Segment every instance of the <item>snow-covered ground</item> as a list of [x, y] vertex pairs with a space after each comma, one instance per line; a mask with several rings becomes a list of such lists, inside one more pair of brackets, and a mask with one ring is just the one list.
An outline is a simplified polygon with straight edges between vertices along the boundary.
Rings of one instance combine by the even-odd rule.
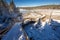
[[[53, 30], [53, 28], [52, 28], [53, 26], [50, 26], [48, 23], [45, 23], [45, 24], [44, 23], [41, 23], [44, 24], [44, 26], [42, 25], [39, 26], [39, 24], [36, 24], [38, 27], [34, 26], [34, 24], [30, 24], [28, 26], [26, 26], [25, 30], [26, 30], [26, 31], [30, 39], [31, 38], [31, 40], [60, 40], [60, 36], [59, 36], [60, 31], [56, 32], [59, 27], [59, 30], [60, 30], [60, 27], [57, 26], [57, 27], [55, 28], [56, 30]], [[55, 25], [56, 23], [54, 23]], [[56, 29], [57, 28], [57, 29]]]
[[9, 32], [5, 35], [4, 36], [2, 39], [3, 40], [24, 40], [25, 39], [21, 26], [22, 28], [21, 23], [15, 23]]
[[[25, 33], [27, 34], [27, 37], [29, 38], [29, 40], [60, 40], [60, 20], [56, 20], [54, 19], [53, 20], [51, 19], [50, 24], [48, 19], [44, 22], [41, 21], [40, 19], [39, 20], [37, 20], [37, 22], [34, 23], [32, 22], [32, 23], [29, 23], [29, 24], [27, 23], [27, 25], [26, 26], [24, 26], [24, 29], [21, 22], [15, 22], [15, 24], [12, 27], [2, 38], [1, 40], [26, 40], [26, 36], [25, 36]], [[31, 12], [31, 15], [30, 16], [28, 16], [30, 18], [32, 14], [32, 17], [36, 17], [38, 19], [38, 18], [44, 17], [45, 15], [42, 16], [42, 15], [40, 15], [39, 14], [37, 15], [37, 14], [35, 14], [36, 13], [38, 12], [38, 13], [41, 13], [44, 14], [44, 13], [48, 15], [51, 15], [49, 13], [52, 13], [52, 15], [57, 15], [60, 16], [60, 10], [50, 10], [50, 9], [49, 10], [23, 10], [24, 9], [20, 10], [21, 11], [21, 13], [28, 13], [28, 12]], [[3, 13], [4, 15], [2, 16], [2, 19], [0, 19], [0, 21], [1, 23], [0, 23], [0, 27], [2, 27], [2, 30], [3, 28], [6, 28], [6, 23], [4, 24], [4, 22], [2, 20], [4, 20], [5, 17], [10, 17], [8, 15], [6, 16], [6, 14], [5, 14], [6, 12], [4, 11], [4, 13]], [[12, 16], [13, 18], [15, 17], [16, 18], [18, 14], [15, 14], [15, 13], [11, 14], [10, 16]], [[27, 20], [24, 25], [26, 24]], [[3, 25], [4, 27], [2, 27]], [[20, 19], [18, 18], [18, 19]], [[1, 30], [1, 28], [0, 29]], [[24, 32], [26, 32], [24, 33]], [[34, 13], [34, 14], [33, 13]], [[1, 16], [0, 16], [1, 17]], [[7, 21], [8, 21], [8, 20]], [[8, 25], [7, 25], [8, 26]]]
[[[41, 22], [40, 19], [36, 22], [38, 23], [32, 23], [25, 26], [24, 29], [29, 39], [30, 40], [60, 40], [60, 25], [59, 21], [53, 20], [51, 20], [50, 25], [47, 21], [45, 22]], [[25, 40], [24, 31], [23, 33], [22, 27], [20, 21], [19, 23], [15, 23], [14, 25], [8, 33], [3, 37], [2, 36], [2, 40]], [[59, 25], [56, 25], [57, 24]]]
[[20, 9], [20, 12], [23, 13], [28, 13], [35, 12], [43, 14], [50, 15], [51, 12], [53, 14], [51, 15], [56, 15], [60, 16], [60, 10], [56, 9], [36, 9], [30, 10]]
[[[29, 25], [24, 26], [24, 29], [21, 22], [16, 22], [8, 32], [3, 36], [1, 40], [26, 40], [26, 35], [25, 37], [24, 31], [26, 33], [28, 38], [30, 39], [28, 40], [60, 40], [60, 20], [58, 20], [52, 19], [54, 20], [51, 19], [50, 24], [48, 19], [44, 22], [43, 23], [40, 19], [38, 20], [36, 21], [38, 22], [32, 23], [27, 24]], [[34, 16], [35, 18], [37, 14], [32, 14], [34, 13], [34, 9], [33, 11], [32, 9], [33, 13], [31, 13], [32, 17]], [[14, 17], [17, 17], [17, 13], [16, 15], [12, 14], [13, 18]], [[57, 10], [59, 16], [60, 12], [60, 11]], [[45, 11], [47, 10], [43, 11], [44, 13], [48, 11]], [[1, 23], [0, 26], [1, 28], [2, 25]], [[3, 26], [6, 26], [6, 24], [4, 24]], [[40, 16], [41, 15], [37, 16], [39, 18]], [[0, 18], [1, 21], [0, 22], [2, 22], [2, 20]], [[26, 25], [27, 20], [25, 23]], [[52, 11], [48, 12], [51, 13], [51, 12]], [[54, 13], [56, 12], [55, 10]], [[23, 11], [23, 10], [22, 9], [22, 11]], [[24, 11], [25, 11], [25, 10], [24, 9]], [[56, 15], [56, 14], [55, 13], [55, 15]], [[5, 14], [5, 16], [6, 16], [6, 15]], [[14, 15], [15, 16], [13, 16], [13, 15]], [[43, 17], [43, 16], [42, 15], [42, 17]], [[18, 17], [18, 19], [19, 19], [19, 18]], [[2, 27], [3, 28], [5, 27]], [[1, 30], [2, 29], [0, 29], [0, 30]]]

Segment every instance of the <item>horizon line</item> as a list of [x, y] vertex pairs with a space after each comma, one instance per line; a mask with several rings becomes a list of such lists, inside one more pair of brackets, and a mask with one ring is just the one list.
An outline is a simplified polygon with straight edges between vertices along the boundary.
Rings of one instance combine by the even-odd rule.
[[16, 6], [19, 7], [31, 7], [42, 6], [53, 5], [60, 5], [60, 4], [47, 4], [43, 5], [35, 5], [31, 6], [33, 5], [27, 6]]

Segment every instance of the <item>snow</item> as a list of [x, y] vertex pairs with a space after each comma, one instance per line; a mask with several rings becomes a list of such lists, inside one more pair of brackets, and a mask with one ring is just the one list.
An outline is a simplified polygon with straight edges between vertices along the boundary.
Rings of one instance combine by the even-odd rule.
[[[46, 13], [47, 14], [48, 13], [48, 15], [51, 15], [49, 13], [51, 13], [52, 12], [52, 15], [57, 15], [60, 16], [60, 10], [50, 10], [50, 9], [49, 10], [41, 10], [39, 9], [39, 10], [25, 10], [25, 9], [20, 9], [20, 11], [21, 13], [28, 13], [31, 12], [31, 14], [25, 18], [29, 17], [30, 18], [31, 16], [37, 18], [37, 22], [34, 23], [30, 23], [28, 24], [29, 21], [25, 21], [25, 24], [27, 24], [26, 26], [24, 26], [24, 29], [21, 22], [15, 22], [15, 24], [12, 26], [12, 28], [4, 35], [1, 40], [27, 40], [25, 39], [26, 38], [25, 33], [26, 33], [29, 39], [29, 40], [60, 40], [60, 20], [55, 20], [54, 18], [53, 20], [51, 19], [50, 24], [49, 24], [49, 20], [48, 19], [44, 22], [41, 21], [41, 19], [38, 18], [42, 18], [42, 17], [45, 17], [45, 15], [39, 15], [34, 12], [37, 11], [39, 13], [41, 12], [41, 13]], [[19, 17], [17, 18], [18, 14], [15, 13], [15, 12], [13, 12], [9, 15], [9, 11], [5, 7], [2, 6], [0, 7], [0, 12], [2, 13], [0, 14], [0, 30], [1, 30], [5, 28], [9, 25], [10, 25], [9, 22], [11, 22], [11, 19], [9, 19], [11, 16], [12, 18], [17, 18], [18, 20], [22, 20], [23, 19], [22, 17], [21, 18]], [[7, 22], [5, 22], [6, 20]], [[24, 33], [24, 32], [26, 32]], [[20, 19], [19, 18], [20, 18]], [[39, 20], [38, 20], [39, 19]]]
[[26, 13], [30, 12], [34, 13], [34, 11], [38, 13], [49, 15], [50, 15], [51, 11], [52, 13], [52, 15], [56, 15], [60, 16], [60, 10], [56, 9], [36, 9], [30, 10], [20, 9], [21, 14], [22, 13]]
[[[2, 39], [3, 40], [16, 40], [21, 39], [21, 40], [25, 37], [22, 38], [23, 32], [22, 31], [21, 24], [19, 23], [15, 23], [13, 27], [11, 29]], [[21, 30], [20, 31], [20, 29], [21, 29]]]
[[29, 11], [30, 10], [23, 9], [19, 9], [20, 13], [28, 13]]
[[58, 22], [59, 24], [60, 22], [60, 20], [53, 19], [53, 20]]
[[35, 10], [35, 9], [31, 11], [34, 11], [44, 14], [44, 13], [48, 15], [52, 12], [52, 15], [56, 15], [60, 16], [60, 10], [56, 9], [39, 9]]
[[[45, 22], [41, 22], [40, 18], [35, 25], [35, 23], [31, 23], [25, 26], [24, 29], [27, 35], [30, 40], [60, 40], [60, 26], [59, 27], [58, 26], [59, 25], [60, 23], [59, 24], [58, 23], [57, 21], [53, 20], [51, 20], [50, 25], [47, 21]], [[19, 23], [15, 23], [13, 27], [11, 29], [2, 39], [3, 40], [25, 40], [24, 31], [23, 33], [22, 27], [20, 21]], [[55, 27], [54, 25], [55, 25], [58, 27]], [[53, 22], [53, 25], [52, 24]], [[58, 24], [57, 25], [55, 24]]]
[[[51, 26], [49, 26], [49, 24], [47, 23], [45, 25], [43, 30], [36, 30], [36, 28], [33, 27], [33, 25], [31, 24], [27, 26], [25, 29], [29, 37], [29, 38], [32, 38], [33, 40], [59, 40], [60, 37], [59, 35], [57, 35], [58, 33], [55, 32], [51, 27]], [[59, 38], [57, 36], [59, 36]], [[31, 29], [31, 28], [33, 28]], [[56, 35], [57, 35], [57, 36]]]
[[7, 27], [9, 25], [6, 23], [2, 23], [4, 24], [0, 24], [0, 30], [1, 30]]
[[[9, 32], [6, 33], [2, 38], [2, 40], [25, 40], [25, 38], [24, 31], [25, 31], [27, 35], [30, 40], [60, 40], [60, 20], [54, 20], [56, 19], [51, 20], [50, 24], [47, 22], [49, 22], [48, 18], [45, 22], [43, 22], [39, 19], [37, 22], [28, 24], [29, 25], [24, 26], [24, 30], [22, 29], [23, 27], [22, 28], [22, 23], [18, 22], [15, 23], [9, 31]], [[0, 27], [2, 26], [4, 27], [0, 28], [0, 29], [0, 30], [6, 27], [7, 26], [6, 23], [2, 23], [3, 24], [0, 24]], [[38, 18], [42, 15], [36, 16], [36, 14], [33, 15], [32, 13], [31, 13], [32, 17], [37, 17]], [[17, 16], [18, 15], [13, 13], [12, 16], [16, 18]], [[1, 17], [3, 18], [7, 15], [5, 14], [5, 15]], [[1, 23], [2, 22], [2, 19], [0, 19]], [[41, 16], [44, 17], [46, 15]], [[27, 20], [25, 23], [26, 25]], [[30, 17], [31, 17], [31, 16], [27, 16]], [[8, 19], [8, 18], [7, 17], [7, 19]], [[18, 19], [19, 19], [19, 18], [18, 17]]]

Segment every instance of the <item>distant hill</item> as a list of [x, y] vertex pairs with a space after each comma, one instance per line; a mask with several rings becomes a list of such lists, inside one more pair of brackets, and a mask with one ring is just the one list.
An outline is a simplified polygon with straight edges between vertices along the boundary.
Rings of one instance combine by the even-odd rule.
[[60, 9], [60, 5], [43, 5], [45, 6], [41, 6], [31, 7], [17, 7], [20, 9]]

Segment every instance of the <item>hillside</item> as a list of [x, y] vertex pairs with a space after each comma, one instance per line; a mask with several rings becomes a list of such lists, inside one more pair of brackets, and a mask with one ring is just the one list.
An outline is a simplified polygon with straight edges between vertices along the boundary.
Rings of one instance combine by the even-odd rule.
[[41, 6], [31, 7], [19, 7], [17, 8], [24, 9], [60, 9], [60, 5], [43, 5], [45, 6]]

